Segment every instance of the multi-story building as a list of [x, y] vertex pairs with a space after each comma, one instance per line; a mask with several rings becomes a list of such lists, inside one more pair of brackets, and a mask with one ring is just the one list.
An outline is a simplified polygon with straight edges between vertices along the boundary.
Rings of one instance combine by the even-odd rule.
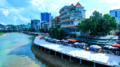
[[56, 27], [57, 25], [60, 21], [60, 16], [56, 16], [58, 17], [53, 18], [55, 19], [51, 18], [51, 24], [50, 22], [51, 27]]
[[41, 21], [48, 22], [50, 21], [51, 17], [51, 13], [50, 13], [44, 12], [46, 13], [41, 13]]
[[113, 17], [114, 16], [116, 20], [117, 23], [120, 24], [120, 9], [116, 9], [114, 10], [110, 10], [109, 12], [111, 17]]
[[51, 20], [50, 27], [56, 28], [55, 27], [55, 19], [52, 18]]
[[120, 30], [120, 9], [116, 9], [114, 10], [110, 10], [110, 12], [109, 12], [112, 18], [114, 16], [116, 21], [118, 24], [118, 30]]
[[55, 17], [55, 28], [57, 25], [60, 21], [60, 16], [56, 16], [58, 17]]
[[41, 24], [42, 27], [40, 27], [44, 29], [44, 31], [45, 31], [49, 30], [50, 26], [51, 18], [51, 13], [43, 12], [45, 13], [41, 13], [41, 22], [42, 26]]
[[41, 25], [40, 24], [40, 20], [34, 19], [35, 20], [31, 20], [31, 28], [36, 29], [34, 30], [39, 30], [39, 29]]
[[27, 25], [28, 31], [30, 27], [31, 29], [31, 23], [28, 23]]
[[65, 32], [69, 35], [68, 36], [72, 37], [74, 33], [75, 34], [78, 36], [83, 35], [83, 33], [78, 29], [77, 29], [76, 25], [78, 25], [78, 23], [82, 21], [85, 17], [85, 13], [86, 9], [85, 11], [84, 8], [79, 2], [74, 6], [72, 3], [71, 5], [62, 7], [59, 12], [60, 14], [60, 20], [61, 28], [63, 28], [64, 32]]

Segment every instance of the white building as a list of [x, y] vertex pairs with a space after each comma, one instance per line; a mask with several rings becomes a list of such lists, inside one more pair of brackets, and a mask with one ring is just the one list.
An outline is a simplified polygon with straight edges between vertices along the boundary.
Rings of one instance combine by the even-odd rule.
[[65, 32], [69, 35], [68, 36], [72, 37], [74, 35], [72, 34], [77, 34], [77, 36], [83, 35], [83, 33], [78, 29], [77, 29], [76, 25], [78, 25], [78, 23], [85, 19], [85, 13], [86, 9], [85, 11], [83, 6], [80, 5], [82, 4], [79, 4], [79, 1], [76, 5], [75, 7], [72, 3], [71, 5], [62, 7], [59, 12], [60, 14], [60, 20], [61, 28], [63, 28], [64, 32]]
[[116, 9], [114, 10], [110, 10], [109, 12], [111, 17], [113, 17], [114, 16], [116, 20], [117, 23], [120, 24], [120, 9]]

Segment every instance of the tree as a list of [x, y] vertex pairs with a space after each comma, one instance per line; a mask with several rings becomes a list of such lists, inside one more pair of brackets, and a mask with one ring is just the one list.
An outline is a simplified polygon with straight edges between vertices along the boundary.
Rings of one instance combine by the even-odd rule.
[[50, 28], [49, 33], [49, 34], [52, 38], [56, 38], [61, 39], [64, 35], [64, 31], [60, 28], [59, 24], [58, 26], [54, 28]]
[[89, 16], [91, 17], [84, 20], [76, 26], [84, 32], [88, 32], [89, 30], [90, 33], [95, 35], [100, 34], [106, 34], [110, 32], [108, 31], [115, 30], [117, 29], [117, 25], [118, 25], [115, 20], [115, 17], [111, 17], [110, 15], [106, 14], [102, 15], [102, 14], [96, 11], [94, 11], [92, 16]]
[[31, 28], [30, 27], [28, 31], [31, 31], [32, 33], [33, 29]]
[[25, 31], [28, 31], [27, 27], [26, 29], [25, 27]]
[[44, 32], [44, 29], [43, 28], [39, 28], [40, 33], [41, 32]]

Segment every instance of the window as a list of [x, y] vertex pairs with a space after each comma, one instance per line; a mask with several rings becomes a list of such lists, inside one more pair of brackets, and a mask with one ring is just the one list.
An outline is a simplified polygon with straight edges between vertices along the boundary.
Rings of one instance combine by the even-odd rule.
[[71, 28], [70, 31], [71, 33]]
[[76, 32], [79, 32], [79, 29], [76, 29]]
[[81, 15], [81, 10], [80, 13]]
[[117, 11], [115, 11], [115, 17], [117, 17]]

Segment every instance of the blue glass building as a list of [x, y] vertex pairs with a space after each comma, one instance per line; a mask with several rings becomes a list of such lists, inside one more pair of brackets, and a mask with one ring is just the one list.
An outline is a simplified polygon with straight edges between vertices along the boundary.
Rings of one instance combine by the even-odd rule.
[[34, 19], [35, 20], [31, 20], [31, 28], [37, 30], [39, 30], [41, 23], [40, 25], [40, 20]]
[[41, 13], [41, 21], [48, 22], [50, 21], [51, 17], [51, 13]]

